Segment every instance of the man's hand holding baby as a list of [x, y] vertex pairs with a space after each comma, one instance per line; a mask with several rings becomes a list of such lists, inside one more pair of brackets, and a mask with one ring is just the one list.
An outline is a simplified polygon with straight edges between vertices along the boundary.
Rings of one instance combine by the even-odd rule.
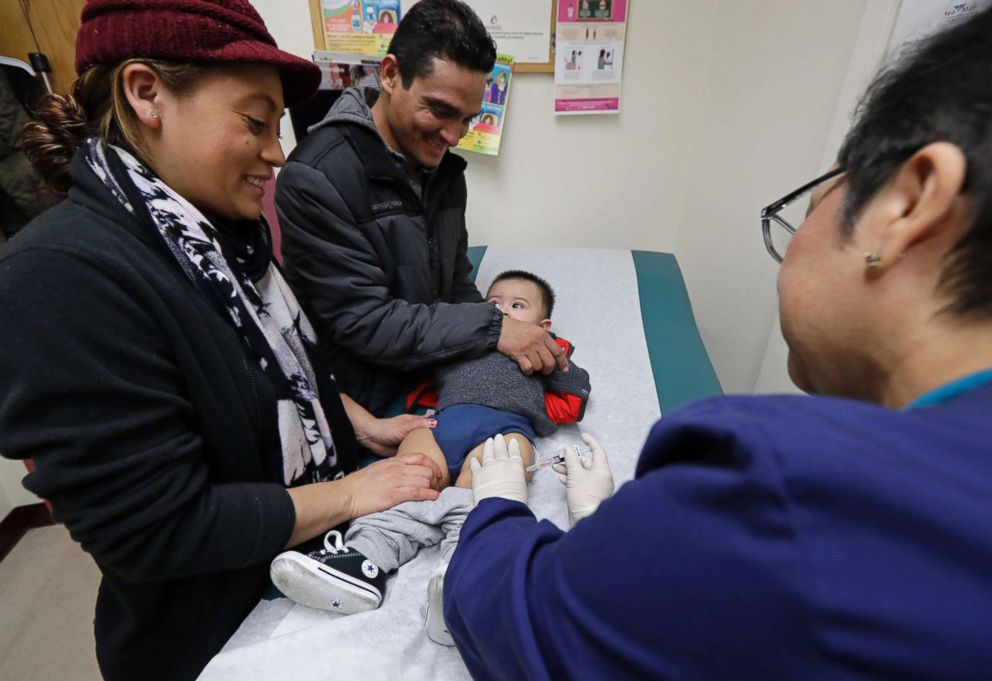
[[503, 319], [501, 331], [496, 350], [517, 362], [522, 372], [529, 375], [535, 372], [549, 374], [557, 367], [563, 371], [568, 371], [568, 360], [564, 351], [541, 326], [519, 321], [507, 315]]

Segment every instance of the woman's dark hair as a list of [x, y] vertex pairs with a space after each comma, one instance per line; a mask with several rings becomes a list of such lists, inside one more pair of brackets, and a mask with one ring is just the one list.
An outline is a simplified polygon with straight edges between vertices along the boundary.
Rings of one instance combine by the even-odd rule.
[[47, 183], [58, 192], [65, 193], [72, 186], [69, 169], [73, 154], [86, 137], [95, 136], [108, 143], [119, 146], [146, 160], [136, 116], [125, 95], [122, 74], [127, 65], [138, 62], [145, 64], [157, 72], [165, 85], [180, 97], [189, 94], [197, 81], [209, 67], [132, 58], [116, 65], [97, 65], [89, 68], [75, 82], [73, 95], [52, 94], [42, 97], [35, 110], [33, 120], [25, 125], [22, 135], [25, 154]]
[[850, 230], [863, 209], [908, 158], [929, 143], [948, 142], [958, 146], [967, 160], [967, 173], [963, 189], [972, 200], [968, 229], [950, 251], [939, 286], [954, 298], [946, 310], [951, 313], [992, 315], [992, 8], [963, 21], [920, 44], [875, 79], [858, 106], [855, 124], [848, 133], [837, 159], [846, 171], [848, 188], [844, 214], [845, 229]]
[[408, 89], [416, 78], [428, 76], [433, 72], [433, 58], [445, 59], [469, 70], [488, 74], [493, 68], [496, 58], [496, 46], [482, 22], [473, 10], [460, 0], [421, 0], [404, 15], [389, 45], [388, 53], [395, 56], [403, 86]]
[[490, 285], [490, 291], [496, 283], [504, 280], [515, 279], [528, 281], [533, 283], [539, 288], [544, 306], [544, 314], [545, 318], [550, 318], [555, 304], [556, 298], [555, 292], [549, 283], [544, 279], [530, 272], [521, 270], [509, 270], [501, 273], [494, 279]]

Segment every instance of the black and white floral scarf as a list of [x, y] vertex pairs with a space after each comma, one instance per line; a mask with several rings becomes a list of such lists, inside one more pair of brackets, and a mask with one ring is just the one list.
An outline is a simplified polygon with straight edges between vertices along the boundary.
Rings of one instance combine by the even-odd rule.
[[[126, 151], [91, 138], [84, 145], [85, 158], [89, 166], [119, 202], [136, 218], [150, 220], [179, 265], [193, 284], [211, 300], [231, 324], [274, 387], [278, 400], [278, 426], [282, 451], [284, 483], [289, 486], [341, 477], [342, 473], [330, 428], [318, 395], [318, 383], [307, 349], [315, 347], [315, 334], [297, 301], [278, 269], [270, 263], [264, 276], [254, 282], [243, 272], [233, 270], [223, 255], [217, 230], [201, 212], [162, 181], [149, 168]], [[142, 206], [128, 196], [141, 199]]]

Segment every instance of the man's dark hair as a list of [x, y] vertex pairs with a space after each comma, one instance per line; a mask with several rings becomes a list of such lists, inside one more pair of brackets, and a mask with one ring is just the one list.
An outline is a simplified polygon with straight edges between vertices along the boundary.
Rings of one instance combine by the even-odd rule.
[[395, 55], [403, 86], [408, 89], [416, 78], [428, 76], [433, 72], [433, 58], [445, 59], [469, 70], [488, 74], [492, 71], [496, 58], [496, 46], [479, 17], [469, 6], [459, 0], [421, 0], [404, 15], [389, 45], [388, 54]]
[[532, 273], [521, 270], [509, 270], [503, 272], [496, 277], [490, 285], [490, 291], [496, 283], [504, 280], [515, 279], [525, 280], [534, 283], [539, 289], [544, 307], [544, 317], [550, 319], [553, 310], [556, 298], [554, 290], [548, 282], [542, 278]]
[[846, 171], [848, 188], [844, 214], [845, 229], [850, 231], [862, 210], [908, 158], [921, 148], [933, 142], [949, 142], [960, 148], [967, 160], [967, 172], [962, 191], [970, 193], [973, 203], [966, 231], [950, 251], [939, 283], [955, 300], [945, 309], [951, 313], [992, 315], [992, 9], [981, 12], [922, 43], [874, 79], [858, 107], [855, 124], [848, 133], [837, 159]]

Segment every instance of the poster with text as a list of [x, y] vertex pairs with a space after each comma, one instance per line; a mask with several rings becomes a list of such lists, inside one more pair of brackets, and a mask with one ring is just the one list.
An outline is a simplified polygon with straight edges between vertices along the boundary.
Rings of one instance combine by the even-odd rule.
[[467, 133], [458, 144], [457, 149], [498, 156], [508, 103], [514, 60], [510, 55], [498, 54], [496, 63], [487, 81], [480, 113], [471, 122]]
[[555, 114], [562, 115], [619, 113], [620, 108], [623, 61], [629, 0], [558, 0], [557, 41], [555, 63]]
[[[553, 6], [553, 0], [464, 0], [482, 20], [491, 36], [496, 43], [498, 52], [513, 57], [515, 64], [548, 64], [551, 50], [551, 22]], [[404, 0], [403, 7], [406, 12], [420, 0]]]
[[465, 0], [484, 22], [500, 53], [512, 56], [515, 64], [545, 63], [549, 61], [551, 37], [552, 0]]
[[393, 34], [401, 18], [400, 0], [321, 0], [321, 6], [326, 49], [329, 51], [379, 57], [385, 54]]

